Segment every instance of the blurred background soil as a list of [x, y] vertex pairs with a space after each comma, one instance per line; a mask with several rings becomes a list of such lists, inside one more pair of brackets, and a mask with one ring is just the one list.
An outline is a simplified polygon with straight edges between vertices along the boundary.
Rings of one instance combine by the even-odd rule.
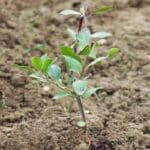
[[[62, 9], [70, 8], [78, 10], [81, 4], [79, 0], [34, 0], [0, 0], [0, 150], [86, 150], [88, 146], [88, 140], [83, 130], [77, 127], [76, 123], [80, 118], [80, 113], [75, 105], [71, 114], [66, 113], [64, 110], [67, 101], [54, 102], [52, 99], [54, 93], [54, 89], [48, 91], [44, 91], [44, 85], [31, 80], [28, 76], [28, 74], [13, 67], [14, 64], [30, 65], [31, 56], [44, 54], [46, 49], [51, 57], [55, 56], [59, 57], [59, 45], [72, 43], [66, 31], [68, 26], [74, 29], [78, 23], [76, 18], [60, 16], [59, 13]], [[118, 47], [120, 51], [119, 55], [114, 60], [107, 62], [90, 70], [93, 76], [90, 80], [91, 85], [103, 87], [98, 94], [98, 98], [94, 97], [90, 98], [85, 104], [85, 108], [90, 112], [87, 114], [88, 126], [88, 131], [90, 140], [97, 140], [101, 138], [109, 140], [113, 146], [115, 150], [146, 150], [150, 149], [150, 0], [100, 0], [93, 4], [97, 6], [111, 5], [115, 8], [110, 12], [88, 18], [92, 32], [99, 31], [106, 31], [112, 33], [112, 37], [108, 38], [101, 46], [99, 54], [106, 53], [110, 47]], [[39, 47], [39, 43], [45, 46], [44, 50]]]

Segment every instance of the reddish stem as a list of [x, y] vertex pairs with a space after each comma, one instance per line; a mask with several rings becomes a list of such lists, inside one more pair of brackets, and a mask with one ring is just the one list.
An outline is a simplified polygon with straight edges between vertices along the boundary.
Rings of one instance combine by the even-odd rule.
[[81, 16], [80, 19], [79, 23], [78, 32], [80, 32], [82, 28], [84, 20], [84, 16]]

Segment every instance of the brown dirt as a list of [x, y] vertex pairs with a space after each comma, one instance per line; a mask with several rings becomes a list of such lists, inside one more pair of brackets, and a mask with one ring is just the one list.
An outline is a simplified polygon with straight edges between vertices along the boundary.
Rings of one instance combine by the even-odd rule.
[[30, 63], [30, 59], [32, 55], [41, 55], [43, 51], [30, 51], [27, 53], [26, 49], [29, 49], [38, 43], [44, 43], [48, 47], [50, 56], [58, 56], [58, 48], [60, 44], [68, 43], [70, 40], [65, 31], [68, 24], [74, 27], [76, 23], [76, 19], [61, 16], [57, 14], [60, 10], [73, 7], [78, 8], [79, 4], [77, 0], [73, 2], [68, 0], [64, 1], [53, 0], [38, 0], [34, 1], [30, 0], [23, 1], [17, 0], [0, 0], [0, 150], [87, 150], [89, 140], [94, 143], [99, 150], [115, 149], [116, 150], [146, 150], [150, 149], [150, 47], [149, 43], [150, 39], [150, 4], [149, 0], [118, 0], [104, 1], [103, 4], [110, 4], [114, 6], [114, 11], [101, 15], [90, 18], [91, 26], [92, 31], [110, 31], [113, 35], [101, 48], [101, 53], [105, 52], [109, 47], [116, 46], [121, 50], [119, 56], [111, 62], [107, 62], [91, 70], [94, 78], [90, 79], [90, 84], [101, 86], [102, 90], [98, 94], [98, 98], [93, 97], [85, 103], [85, 108], [91, 112], [87, 114], [88, 126], [88, 133], [89, 139], [85, 135], [84, 131], [76, 126], [76, 122], [80, 119], [80, 115], [76, 106], [74, 107], [73, 111], [70, 115], [64, 111], [65, 101], [57, 102], [52, 102], [53, 90], [47, 93], [43, 89], [44, 85], [40, 85], [28, 78], [27, 74], [13, 67], [14, 63], [26, 65]]

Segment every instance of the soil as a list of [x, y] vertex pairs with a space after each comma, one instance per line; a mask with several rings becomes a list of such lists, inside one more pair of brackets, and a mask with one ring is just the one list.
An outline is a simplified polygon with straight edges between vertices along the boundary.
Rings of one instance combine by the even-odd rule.
[[90, 150], [146, 150], [150, 149], [150, 43], [150, 0], [115, 0], [97, 1], [96, 5], [113, 5], [114, 9], [111, 12], [95, 16], [89, 18], [91, 31], [107, 31], [112, 33], [112, 37], [106, 40], [99, 52], [101, 54], [105, 53], [111, 47], [118, 47], [120, 51], [119, 55], [115, 59], [96, 67], [90, 71], [94, 77], [90, 79], [90, 84], [102, 87], [98, 94], [98, 98], [94, 96], [85, 102], [85, 108], [89, 111], [86, 115], [88, 122], [88, 139], [83, 129], [77, 127], [76, 123], [80, 118], [80, 114], [76, 105], [75, 105], [71, 114], [67, 113], [64, 109], [66, 105], [67, 101], [63, 100], [58, 102], [53, 101], [52, 97], [54, 93], [54, 89], [45, 92], [45, 85], [37, 83], [29, 78], [28, 74], [14, 67], [13, 64], [21, 64], [25, 65], [30, 64], [30, 58], [34, 55], [40, 55], [45, 52], [37, 48], [34, 50], [31, 49], [37, 44], [45, 44], [48, 50], [50, 56], [59, 56], [59, 45], [71, 42], [70, 38], [65, 31], [69, 25], [74, 29], [77, 22], [76, 18], [60, 16], [58, 12], [66, 8], [71, 8], [78, 9], [80, 5], [80, 1], [58, 0], [28, 0], [24, 1], [18, 0], [0, 0], [0, 150], [87, 150], [90, 142]]

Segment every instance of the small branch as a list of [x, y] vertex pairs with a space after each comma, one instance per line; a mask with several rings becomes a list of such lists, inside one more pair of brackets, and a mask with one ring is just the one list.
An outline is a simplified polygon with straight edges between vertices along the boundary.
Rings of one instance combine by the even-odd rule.
[[47, 80], [49, 83], [54, 85], [58, 88], [62, 90], [70, 93], [71, 94], [73, 94], [73, 91], [70, 89], [64, 86], [62, 86], [55, 82], [49, 79], [50, 80]]

